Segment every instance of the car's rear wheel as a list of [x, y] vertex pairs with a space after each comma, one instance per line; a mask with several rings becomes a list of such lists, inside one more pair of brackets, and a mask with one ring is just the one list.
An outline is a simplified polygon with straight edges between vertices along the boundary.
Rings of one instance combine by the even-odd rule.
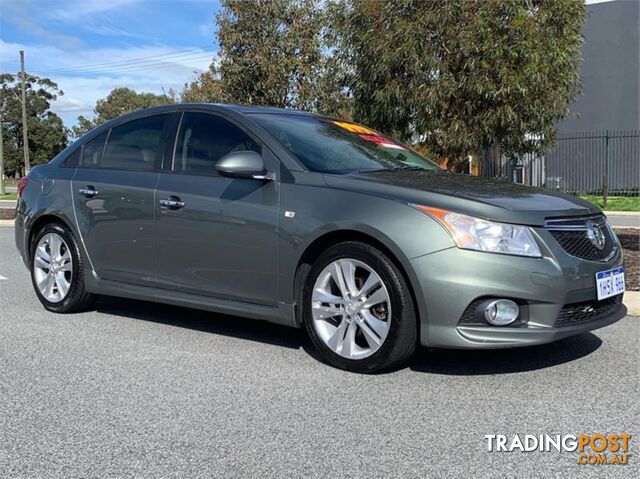
[[314, 344], [330, 364], [343, 369], [358, 372], [379, 372], [393, 367], [407, 360], [415, 350], [417, 332], [415, 311], [409, 289], [401, 273], [395, 265], [384, 253], [369, 245], [358, 242], [345, 242], [331, 247], [318, 258], [309, 270], [302, 294], [302, 311], [304, 324]]
[[59, 313], [70, 313], [85, 310], [91, 303], [94, 296], [86, 291], [84, 281], [82, 260], [77, 242], [69, 230], [63, 225], [56, 223], [48, 223], [36, 235], [32, 243], [31, 260], [31, 270], [32, 282], [38, 298], [47, 310]]

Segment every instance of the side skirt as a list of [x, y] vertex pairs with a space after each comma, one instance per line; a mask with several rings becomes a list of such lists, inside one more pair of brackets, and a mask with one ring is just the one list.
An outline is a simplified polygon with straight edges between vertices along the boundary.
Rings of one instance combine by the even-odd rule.
[[296, 328], [301, 326], [295, 322], [294, 305], [280, 302], [277, 307], [272, 307], [243, 302], [207, 297], [174, 291], [101, 279], [97, 278], [87, 270], [86, 279], [86, 287], [89, 292], [97, 294], [143, 300], [209, 311], [261, 320]]

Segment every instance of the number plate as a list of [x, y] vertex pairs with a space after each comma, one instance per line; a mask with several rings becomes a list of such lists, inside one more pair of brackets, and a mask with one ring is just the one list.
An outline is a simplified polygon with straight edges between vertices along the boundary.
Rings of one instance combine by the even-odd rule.
[[624, 267], [619, 267], [614, 269], [597, 273], [596, 274], [597, 298], [601, 300], [621, 294], [625, 291]]

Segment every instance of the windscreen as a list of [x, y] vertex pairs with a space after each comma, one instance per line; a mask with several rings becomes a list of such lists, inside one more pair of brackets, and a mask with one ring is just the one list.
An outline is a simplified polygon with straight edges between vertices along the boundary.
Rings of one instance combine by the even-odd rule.
[[278, 140], [281, 144], [301, 161], [310, 171], [341, 174], [355, 172], [408, 169], [429, 170], [441, 170], [437, 165], [409, 148], [384, 136], [373, 130], [354, 123], [311, 116], [288, 114], [252, 114], [252, 119], [262, 126]]

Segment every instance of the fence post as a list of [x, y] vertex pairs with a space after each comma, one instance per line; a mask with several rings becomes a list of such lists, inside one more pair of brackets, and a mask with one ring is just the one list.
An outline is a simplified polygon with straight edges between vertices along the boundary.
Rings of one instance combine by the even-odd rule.
[[605, 137], [605, 167], [603, 177], [603, 208], [607, 208], [608, 198], [609, 160], [609, 130], [606, 130]]

